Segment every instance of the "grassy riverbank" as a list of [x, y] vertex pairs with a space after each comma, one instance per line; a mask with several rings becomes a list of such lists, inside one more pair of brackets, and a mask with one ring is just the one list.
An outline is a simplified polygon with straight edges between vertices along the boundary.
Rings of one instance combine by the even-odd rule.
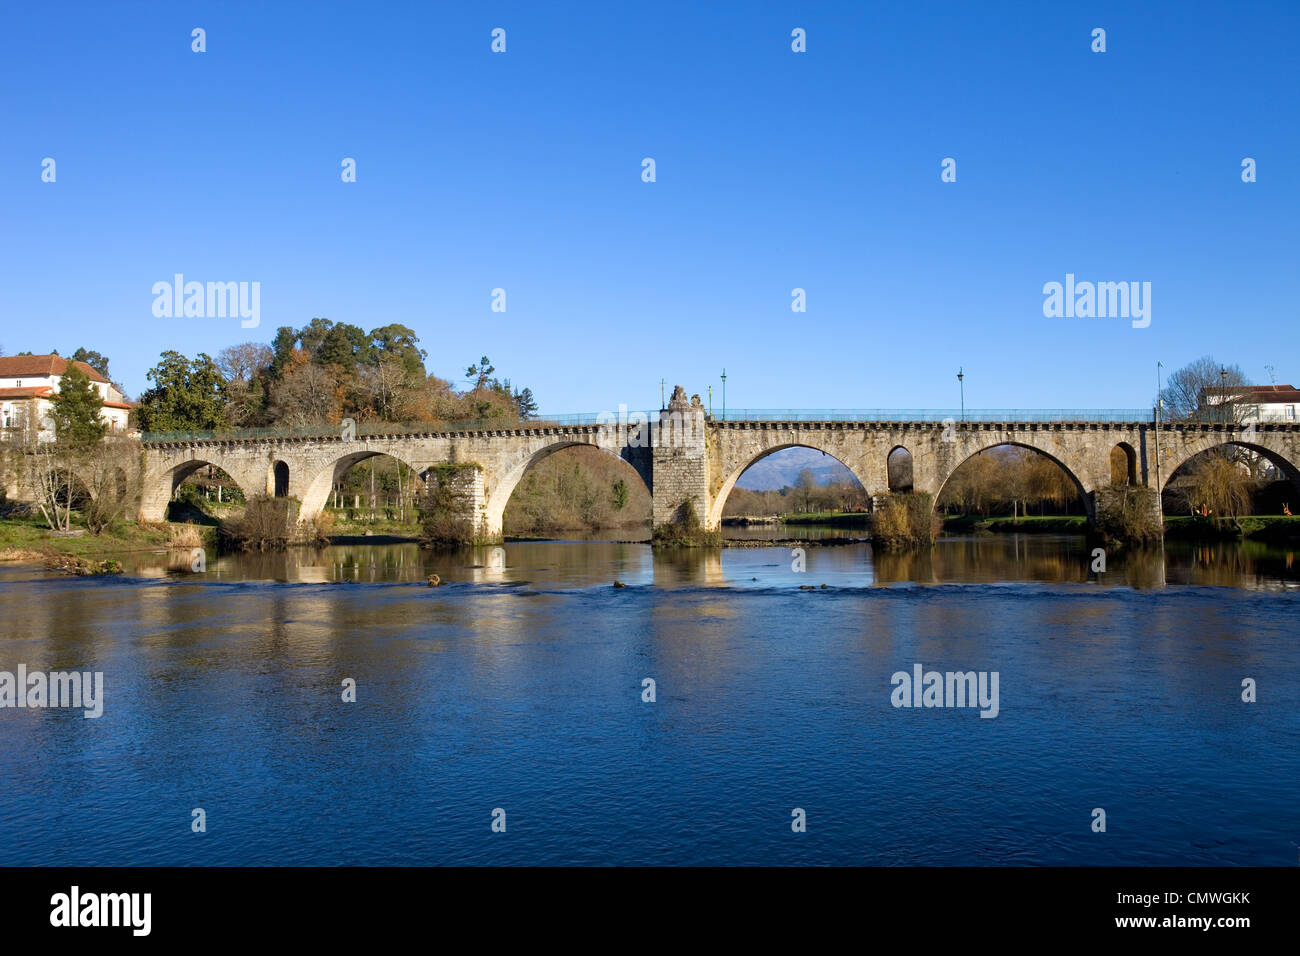
[[1012, 533], [1086, 534], [1089, 529], [1086, 516], [1024, 516], [1014, 520], [1008, 517], [983, 517], [976, 515], [964, 515], [943, 519], [943, 532], [957, 534]]
[[72, 536], [64, 536], [51, 533], [46, 523], [38, 516], [13, 517], [0, 520], [0, 561], [36, 561], [51, 553], [87, 557], [98, 557], [136, 551], [153, 551], [172, 546], [179, 535], [197, 534], [204, 544], [211, 546], [215, 543], [215, 529], [210, 527], [164, 523], [142, 525], [126, 521], [116, 522], [100, 535], [91, 535], [74, 515]]
[[1300, 516], [1263, 515], [1243, 517], [1235, 520], [1222, 518], [1218, 519], [1194, 516], [1166, 517], [1165, 522], [1165, 534], [1167, 538], [1190, 539], [1246, 539], [1271, 542], [1300, 541]]

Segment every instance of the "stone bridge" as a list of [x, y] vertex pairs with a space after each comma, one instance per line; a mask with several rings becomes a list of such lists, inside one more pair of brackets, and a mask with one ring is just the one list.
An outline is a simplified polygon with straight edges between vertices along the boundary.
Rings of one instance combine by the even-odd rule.
[[[823, 451], [842, 462], [872, 496], [892, 491], [887, 470], [890, 454], [904, 448], [912, 458], [912, 488], [938, 497], [957, 466], [979, 452], [1006, 443], [1030, 448], [1051, 458], [1069, 474], [1094, 520], [1098, 491], [1111, 485], [1112, 452], [1122, 450], [1131, 484], [1157, 487], [1155, 422], [1101, 420], [981, 421], [937, 420], [719, 420], [709, 417], [697, 398], [688, 403], [680, 386], [657, 420], [644, 415], [605, 416], [599, 424], [565, 425], [540, 422], [495, 429], [408, 432], [347, 437], [343, 434], [297, 437], [144, 439], [141, 519], [162, 520], [173, 493], [186, 476], [209, 464], [223, 469], [247, 494], [264, 493], [297, 498], [304, 520], [319, 513], [346, 471], [358, 462], [382, 454], [397, 459], [425, 478], [433, 474], [454, 475], [482, 539], [501, 536], [503, 511], [516, 485], [530, 467], [561, 448], [589, 444], [628, 463], [651, 493], [655, 525], [680, 517], [688, 501], [707, 529], [718, 528], [728, 494], [747, 467], [778, 450], [801, 446]], [[1229, 442], [1264, 455], [1300, 488], [1300, 428], [1293, 424], [1163, 423], [1159, 431], [1159, 488], [1192, 456]]]

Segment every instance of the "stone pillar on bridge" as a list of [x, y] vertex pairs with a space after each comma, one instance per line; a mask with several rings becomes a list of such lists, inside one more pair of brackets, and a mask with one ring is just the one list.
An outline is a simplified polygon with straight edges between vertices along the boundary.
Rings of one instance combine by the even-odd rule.
[[697, 394], [688, 402], [683, 386], [677, 385], [666, 408], [661, 410], [658, 422], [652, 422], [652, 520], [654, 526], [682, 520], [687, 511], [688, 502], [701, 526], [708, 526], [709, 508], [705, 429], [705, 411]]

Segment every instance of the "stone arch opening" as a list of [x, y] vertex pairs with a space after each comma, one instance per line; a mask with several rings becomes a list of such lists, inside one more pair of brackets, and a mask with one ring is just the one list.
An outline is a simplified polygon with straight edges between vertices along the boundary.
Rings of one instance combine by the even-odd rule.
[[[307, 486], [301, 500], [300, 515], [303, 519], [314, 517], [328, 507], [333, 508], [342, 520], [391, 520], [411, 524], [418, 520], [418, 503], [425, 486], [423, 473], [408, 461], [389, 452], [376, 449], [366, 449], [343, 455], [321, 468]], [[364, 463], [369, 463], [365, 469], [355, 469]]]
[[1237, 441], [1211, 442], [1193, 450], [1170, 469], [1161, 490], [1162, 507], [1166, 516], [1191, 515], [1229, 517], [1244, 514], [1300, 514], [1300, 467], [1276, 451], [1255, 443]]
[[1074, 471], [1053, 455], [1031, 445], [1015, 442], [1002, 442], [979, 449], [964, 459], [944, 480], [935, 499], [936, 509], [951, 515], [1009, 516], [1016, 520], [1032, 508], [1042, 517], [1050, 513], [1091, 517], [1091, 503], [1084, 486]]
[[272, 493], [274, 497], [279, 498], [288, 497], [289, 491], [290, 470], [286, 462], [279, 460], [272, 467]]
[[554, 450], [531, 463], [519, 478], [511, 492], [502, 515], [503, 536], [589, 534], [607, 529], [623, 535], [649, 534], [652, 518], [652, 499], [648, 488], [635, 469], [625, 459], [588, 444], [576, 444]]
[[909, 450], [902, 445], [893, 447], [886, 459], [887, 484], [889, 492], [910, 492], [914, 490], [914, 475], [913, 458]]
[[1110, 477], [1110, 483], [1112, 487], [1134, 486], [1138, 484], [1137, 469], [1137, 455], [1135, 449], [1126, 442], [1120, 442], [1112, 447], [1109, 455]]
[[[491, 476], [485, 475], [484, 497], [485, 501], [484, 510], [485, 533], [490, 536], [499, 536], [503, 530], [506, 509], [515, 491], [530, 470], [552, 456], [567, 449], [593, 449], [601, 455], [614, 460], [624, 465], [616, 470], [624, 482], [644, 492], [647, 501], [650, 497], [650, 488], [640, 470], [620, 454], [592, 442], [566, 440], [552, 443], [530, 453]], [[630, 480], [629, 474], [636, 476], [635, 486]]]
[[[817, 457], [809, 457], [808, 464], [815, 477], [828, 477], [823, 458], [835, 464], [829, 470], [829, 475], [839, 480], [835, 484], [848, 486], [843, 491], [844, 502], [849, 510], [868, 510], [869, 494], [861, 476], [845, 462], [831, 452], [813, 445], [796, 442], [788, 442], [765, 449], [735, 468], [725, 477], [713, 498], [706, 527], [715, 529], [720, 526], [733, 492], [741, 478], [754, 467], [780, 453], [796, 449], [817, 452]], [[800, 485], [797, 473], [792, 487], [802, 496], [814, 497], [806, 482]], [[812, 502], [795, 499], [785, 513], [812, 506]], [[818, 488], [828, 487], [819, 483]], [[842, 490], [836, 487], [837, 494]]]
[[161, 521], [166, 519], [170, 504], [175, 499], [182, 497], [197, 507], [203, 502], [232, 503], [245, 500], [245, 488], [219, 465], [204, 459], [193, 459], [168, 467], [147, 479], [141, 497], [141, 519], [148, 521]]

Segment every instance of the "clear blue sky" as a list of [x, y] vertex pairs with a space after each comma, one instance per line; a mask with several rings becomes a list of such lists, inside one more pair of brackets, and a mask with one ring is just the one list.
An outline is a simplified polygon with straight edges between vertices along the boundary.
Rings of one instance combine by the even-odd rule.
[[[690, 3], [69, 3], [6, 4], [0, 18], [0, 334], [4, 351], [93, 348], [110, 356], [113, 376], [138, 396], [160, 351], [210, 352], [322, 316], [366, 327], [404, 322], [420, 334], [430, 372], [456, 379], [482, 353], [551, 412], [658, 407], [660, 377], [703, 395], [726, 366], [728, 406], [758, 408], [956, 407], [958, 365], [965, 366], [967, 407], [1139, 407], [1151, 403], [1157, 359], [1169, 370], [1209, 352], [1258, 380], [1300, 383], [1300, 70], [1300, 4]], [[261, 327], [244, 331], [236, 319], [155, 319], [151, 287], [179, 271], [191, 280], [261, 282]], [[1152, 325], [1143, 330], [1119, 318], [1044, 318], [1042, 286], [1069, 273], [1081, 280], [1152, 282]], [[807, 289], [807, 314], [791, 313], [791, 288]], [[340, 182], [342, 158], [357, 159], [358, 183]], [[940, 183], [942, 158], [957, 159], [957, 183]], [[1258, 161], [1258, 183], [1241, 182], [1242, 157]], [[490, 52], [492, 28], [507, 29], [507, 53]], [[207, 53], [191, 53], [191, 28], [207, 30]], [[506, 288], [508, 312], [490, 312], [492, 288]], [[1090, 52], [1092, 28], [1107, 30], [1107, 53]], [[790, 51], [792, 28], [806, 29], [808, 53]], [[57, 160], [57, 182], [41, 183], [42, 158]], [[641, 160], [656, 159], [657, 183], [641, 182]]]

